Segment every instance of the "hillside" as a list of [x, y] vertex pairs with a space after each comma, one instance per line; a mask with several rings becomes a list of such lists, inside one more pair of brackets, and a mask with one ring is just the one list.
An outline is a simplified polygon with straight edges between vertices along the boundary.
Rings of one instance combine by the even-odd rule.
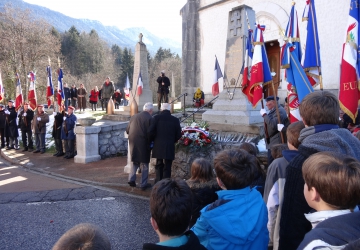
[[154, 55], [159, 47], [168, 48], [177, 53], [181, 56], [181, 44], [175, 41], [168, 39], [163, 39], [152, 34], [144, 28], [139, 27], [120, 30], [119, 28], [112, 26], [104, 26], [101, 22], [94, 20], [72, 18], [60, 13], [41, 6], [27, 3], [21, 0], [0, 0], [0, 9], [6, 4], [11, 3], [14, 7], [18, 7], [22, 9], [30, 9], [36, 18], [42, 18], [57, 29], [61, 33], [69, 29], [73, 25], [80, 31], [90, 32], [93, 28], [98, 33], [100, 37], [106, 41], [110, 46], [114, 44], [134, 50], [135, 45], [138, 40], [139, 33], [144, 34], [143, 40], [151, 54]]

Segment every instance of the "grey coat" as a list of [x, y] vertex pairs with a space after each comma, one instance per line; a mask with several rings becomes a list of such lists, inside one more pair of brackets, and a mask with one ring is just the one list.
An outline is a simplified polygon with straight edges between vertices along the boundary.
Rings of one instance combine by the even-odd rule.
[[144, 111], [131, 117], [130, 121], [126, 130], [128, 135], [131, 157], [131, 162], [144, 163], [149, 163], [150, 159], [150, 143], [147, 137], [147, 132], [150, 125], [151, 119], [151, 114], [146, 111]]
[[[44, 112], [40, 114], [37, 111], [35, 116], [34, 114], [34, 116], [32, 124], [33, 131], [35, 134], [38, 133], [46, 133], [46, 123], [50, 122], [49, 121], [49, 115]], [[37, 119], [39, 116], [41, 119], [39, 122]]]
[[107, 86], [105, 81], [105, 83], [103, 83], [101, 94], [101, 98], [104, 99], [108, 99], [112, 98], [113, 93], [114, 95], [115, 89], [113, 82], [111, 80]]
[[151, 123], [149, 130], [149, 138], [154, 141], [154, 146], [152, 150], [152, 157], [154, 158], [161, 159], [174, 160], [175, 156], [175, 144], [181, 137], [181, 128], [180, 123], [178, 118], [172, 116], [169, 110], [163, 110], [160, 114], [153, 117]]
[[[265, 146], [269, 149], [272, 146], [276, 144], [282, 143], [280, 133], [277, 128], [277, 124], [279, 124], [276, 112], [276, 108], [273, 108], [268, 114], [264, 116], [264, 120], [267, 126], [268, 136], [269, 134], [270, 139], [270, 143]], [[282, 124], [286, 127], [290, 125], [290, 123], [285, 110], [283, 107], [279, 106], [278, 109], [279, 109], [281, 124]], [[286, 141], [283, 142], [286, 143]]]

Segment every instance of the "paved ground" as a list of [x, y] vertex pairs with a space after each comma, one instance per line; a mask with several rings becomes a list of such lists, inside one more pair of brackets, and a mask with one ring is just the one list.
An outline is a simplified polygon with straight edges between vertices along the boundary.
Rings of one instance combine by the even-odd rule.
[[[39, 154], [34, 154], [30, 152], [21, 152], [21, 150], [1, 150], [1, 156], [6, 160], [25, 169], [48, 175], [50, 177], [58, 177], [76, 181], [81, 183], [107, 187], [126, 192], [131, 194], [135, 194], [148, 197], [151, 191], [150, 189], [145, 191], [143, 191], [138, 188], [129, 187], [128, 183], [128, 174], [124, 173], [124, 167], [127, 163], [127, 157], [118, 157], [110, 158], [86, 164], [74, 163], [73, 159], [65, 159], [61, 157], [54, 157], [51, 153]], [[149, 182], [153, 183], [155, 175], [153, 174], [149, 176]], [[137, 178], [138, 182], [141, 177], [138, 173]]]
[[[18, 167], [0, 158], [0, 249], [24, 249], [29, 250], [50, 249], [61, 236], [69, 229], [79, 223], [92, 223], [102, 228], [110, 240], [113, 249], [141, 249], [143, 242], [156, 242], [158, 239], [150, 224], [149, 202], [146, 197], [141, 198], [101, 186], [96, 186], [94, 180], [100, 180], [105, 181], [112, 180], [114, 174], [109, 173], [107, 178], [104, 169], [109, 170], [109, 161], [103, 160], [98, 167], [92, 166], [88, 169], [77, 166], [72, 166], [66, 159], [57, 159], [49, 155], [36, 156], [34, 161], [31, 155], [22, 154], [17, 151], [5, 153], [10, 157], [20, 157], [23, 164], [28, 163], [27, 167]], [[148, 193], [132, 188], [128, 188], [129, 193]], [[83, 182], [77, 182], [69, 179], [86, 177]], [[90, 169], [94, 169], [93, 174], [101, 176], [92, 178]], [[126, 184], [109, 183], [118, 187]], [[62, 174], [55, 174], [54, 170], [63, 171]], [[62, 165], [66, 165], [65, 170], [60, 170]], [[61, 176], [67, 177], [65, 182]], [[87, 174], [81, 174], [82, 169]], [[105, 164], [105, 168], [100, 168]]]

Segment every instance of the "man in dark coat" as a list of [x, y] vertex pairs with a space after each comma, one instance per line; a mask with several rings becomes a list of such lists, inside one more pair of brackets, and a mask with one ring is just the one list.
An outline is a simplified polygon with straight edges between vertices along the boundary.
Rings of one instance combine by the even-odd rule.
[[175, 144], [181, 137], [181, 128], [180, 124], [179, 119], [171, 115], [170, 111], [171, 105], [167, 103], [163, 103], [161, 107], [162, 112], [152, 118], [150, 127], [148, 132], [150, 141], [154, 141], [154, 146], [152, 150], [152, 158], [157, 158], [155, 167], [156, 175], [155, 183], [160, 180], [164, 178], [171, 178], [171, 168], [172, 162], [175, 157]]
[[4, 105], [0, 104], [0, 128], [1, 144], [1, 148], [4, 148], [5, 146], [5, 130], [6, 116], [4, 108]]
[[17, 113], [14, 106], [13, 107], [14, 102], [13, 100], [9, 100], [7, 110], [5, 110], [6, 117], [5, 130], [5, 136], [10, 139], [9, 140], [9, 145], [7, 149], [19, 149], [18, 146], [18, 136], [19, 136], [18, 132], [18, 128], [16, 120], [17, 118]]
[[76, 108], [77, 96], [77, 89], [75, 85], [76, 84], [73, 84], [71, 90], [70, 90], [71, 106], [74, 106], [72, 107]]
[[160, 109], [161, 102], [162, 103], [168, 103], [168, 97], [170, 82], [169, 78], [165, 76], [165, 70], [163, 70], [162, 69], [161, 74], [157, 79], [158, 85], [158, 92], [157, 90], [158, 98], [158, 109]]
[[115, 88], [113, 83], [114, 82], [110, 81], [110, 77], [107, 77], [105, 82], [104, 82], [102, 86], [101, 98], [103, 101], [103, 105], [104, 103], [106, 111], [107, 113], [108, 103], [110, 99], [114, 93], [115, 92]]
[[25, 102], [23, 108], [18, 117], [19, 119], [19, 125], [22, 135], [23, 146], [24, 146], [23, 152], [26, 151], [32, 152], [33, 148], [32, 129], [31, 124], [32, 126], [32, 122], [34, 115], [34, 111], [30, 108], [29, 110], [29, 104]]
[[[270, 113], [267, 113], [265, 109], [261, 109], [260, 112], [261, 115], [264, 119], [265, 124], [266, 122], [267, 131], [269, 138], [269, 142], [266, 143], [266, 147], [268, 150], [268, 167], [274, 159], [272, 158], [270, 150], [271, 146], [282, 143], [286, 143], [286, 141], [282, 142], [281, 136], [281, 132], [283, 128], [288, 126], [290, 123], [285, 110], [282, 106], [278, 105], [278, 108], [280, 116], [280, 124], [277, 116], [276, 106], [280, 98], [276, 97], [276, 102], [274, 96], [270, 96], [266, 98], [266, 105]], [[284, 136], [283, 134], [284, 138], [287, 138]]]
[[42, 105], [38, 105], [37, 108], [37, 112], [35, 116], [34, 114], [33, 124], [32, 122], [33, 129], [35, 136], [36, 150], [32, 153], [38, 153], [40, 152], [41, 154], [45, 153], [45, 143], [46, 125], [49, 121], [49, 116], [44, 111], [44, 106]]
[[68, 109], [68, 113], [65, 117], [64, 115], [61, 133], [61, 137], [64, 141], [65, 149], [66, 152], [64, 157], [65, 159], [69, 159], [74, 158], [75, 154], [75, 148], [74, 150], [76, 136], [74, 131], [77, 119], [77, 117], [73, 114], [74, 108], [75, 107], [69, 106]]
[[58, 112], [57, 111], [56, 115], [54, 115], [54, 119], [52, 135], [54, 139], [56, 152], [53, 156], [60, 157], [65, 155], [63, 148], [61, 137], [61, 133], [63, 121], [63, 117], [65, 116], [65, 111], [60, 112], [62, 113]]
[[149, 102], [144, 105], [142, 112], [131, 117], [130, 121], [126, 130], [128, 135], [129, 143], [132, 165], [129, 175], [129, 180], [128, 184], [133, 187], [137, 186], [136, 185], [136, 172], [138, 168], [142, 167], [141, 189], [144, 190], [151, 185], [147, 183], [148, 179], [148, 171], [151, 151], [150, 147], [150, 143], [147, 137], [147, 132], [149, 128], [152, 116], [153, 110], [153, 104]]
[[64, 86], [64, 95], [65, 99], [64, 103], [66, 112], [68, 107], [70, 105], [69, 103], [71, 99], [71, 95], [70, 90], [67, 83], [65, 83]]

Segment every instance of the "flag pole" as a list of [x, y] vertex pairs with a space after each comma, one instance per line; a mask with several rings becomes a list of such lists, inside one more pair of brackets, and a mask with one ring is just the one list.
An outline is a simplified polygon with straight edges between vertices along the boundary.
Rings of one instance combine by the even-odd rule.
[[[275, 88], [275, 84], [272, 80], [271, 86], [272, 84], [272, 88], [274, 95], [275, 106], [278, 122], [280, 124], [281, 124], [281, 120], [278, 106], [277, 95]], [[284, 137], [281, 131], [279, 131], [281, 136], [282, 143], [284, 143]], [[278, 83], [279, 83], [282, 81], [280, 80]]]
[[322, 91], [323, 91], [323, 87], [322, 76], [321, 67], [318, 66], [319, 77], [320, 89]]

